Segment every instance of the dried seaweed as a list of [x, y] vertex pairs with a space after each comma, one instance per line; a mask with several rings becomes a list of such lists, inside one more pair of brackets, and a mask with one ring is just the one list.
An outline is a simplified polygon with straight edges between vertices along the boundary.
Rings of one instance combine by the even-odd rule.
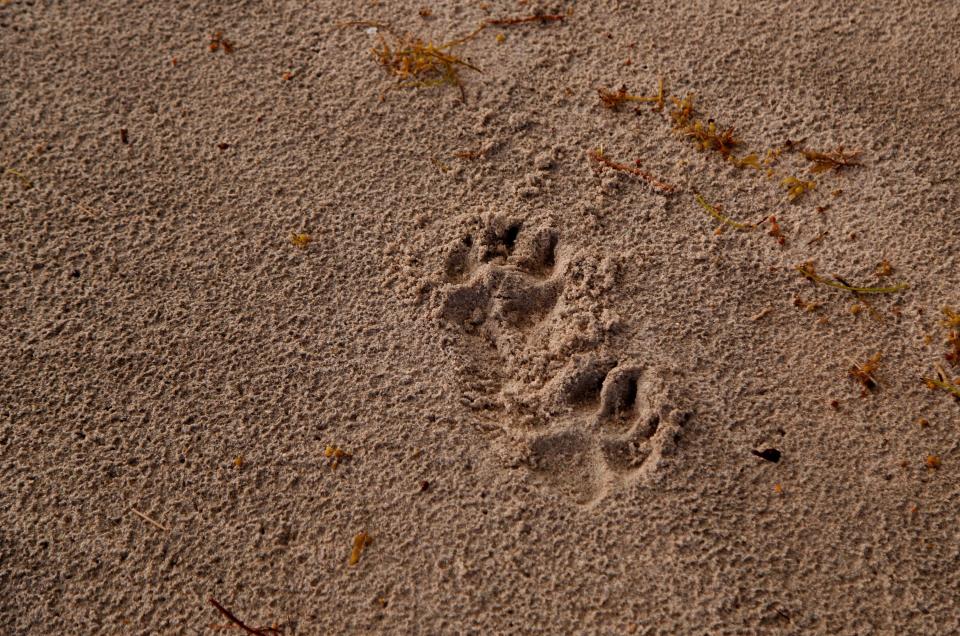
[[695, 198], [698, 204], [713, 217], [724, 225], [729, 226], [741, 231], [749, 231], [755, 228], [756, 224], [745, 223], [736, 221], [724, 215], [720, 210], [720, 206], [711, 205], [699, 194], [695, 194]]
[[588, 152], [588, 156], [602, 165], [620, 171], [629, 173], [640, 177], [650, 185], [654, 189], [662, 193], [668, 194], [676, 191], [676, 187], [661, 180], [641, 168], [639, 160], [636, 161], [636, 166], [632, 166], [614, 161], [610, 159], [606, 156], [602, 147]]
[[351, 566], [356, 565], [360, 561], [364, 548], [372, 542], [372, 538], [368, 535], [366, 531], [362, 531], [354, 537], [352, 550], [348, 562]]
[[780, 182], [787, 187], [787, 197], [789, 201], [793, 202], [807, 192], [815, 189], [816, 185], [816, 181], [805, 181], [792, 176], [787, 176]]
[[811, 261], [796, 266], [796, 270], [800, 272], [803, 276], [815, 282], [849, 292], [861, 294], [875, 294], [894, 293], [902, 291], [909, 287], [905, 282], [890, 286], [857, 286], [851, 285], [841, 280], [833, 280], [827, 279], [816, 273], [815, 264]]
[[647, 103], [653, 104], [654, 110], [661, 111], [664, 107], [665, 103], [664, 82], [663, 78], [659, 78], [657, 95], [652, 96], [634, 95], [629, 93], [625, 85], [615, 92], [600, 88], [598, 90], [599, 97], [603, 106], [612, 110], [616, 110], [623, 104], [628, 102]]
[[290, 236], [291, 243], [297, 247], [301, 249], [305, 249], [313, 240], [312, 236], [307, 233], [294, 233], [292, 232]]
[[862, 165], [856, 158], [860, 155], [859, 151], [844, 151], [843, 146], [839, 146], [835, 149], [827, 152], [821, 152], [806, 150], [801, 151], [807, 160], [814, 163], [809, 169], [809, 173], [816, 174], [826, 172], [831, 170], [838, 171], [843, 168]]
[[862, 364], [854, 364], [848, 371], [849, 376], [862, 384], [865, 393], [874, 390], [880, 385], [873, 376], [879, 366], [881, 358], [881, 354], [877, 353]]

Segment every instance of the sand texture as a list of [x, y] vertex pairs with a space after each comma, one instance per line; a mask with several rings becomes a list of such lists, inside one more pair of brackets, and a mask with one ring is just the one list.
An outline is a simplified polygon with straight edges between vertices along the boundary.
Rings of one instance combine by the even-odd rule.
[[[960, 310], [960, 4], [953, 2], [587, 2], [567, 5], [524, 2], [166, 2], [0, 0], [0, 632], [7, 634], [242, 634], [211, 598], [256, 633], [563, 634], [960, 634], [960, 401], [949, 394], [960, 371]], [[489, 27], [428, 57], [453, 71], [423, 78], [370, 52], [398, 34], [446, 44], [490, 20], [539, 13], [560, 17]], [[813, 152], [834, 153], [841, 145], [857, 165], [817, 167]]]

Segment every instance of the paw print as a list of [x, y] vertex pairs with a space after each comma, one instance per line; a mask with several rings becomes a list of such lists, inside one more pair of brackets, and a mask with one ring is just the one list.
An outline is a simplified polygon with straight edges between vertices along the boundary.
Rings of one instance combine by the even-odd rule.
[[537, 323], [553, 309], [563, 288], [563, 278], [552, 276], [556, 265], [557, 232], [549, 227], [526, 229], [521, 222], [496, 217], [491, 219], [478, 239], [467, 234], [449, 249], [444, 265], [445, 275], [449, 283], [442, 291], [440, 314], [445, 320], [461, 325], [469, 330], [491, 320], [521, 329]]
[[663, 382], [654, 371], [636, 365], [590, 356], [580, 356], [573, 359], [546, 391], [553, 396], [547, 399], [548, 409], [538, 430], [528, 436], [525, 461], [537, 480], [553, 488], [579, 504], [588, 505], [652, 472], [663, 458], [672, 454], [688, 415], [671, 407]]

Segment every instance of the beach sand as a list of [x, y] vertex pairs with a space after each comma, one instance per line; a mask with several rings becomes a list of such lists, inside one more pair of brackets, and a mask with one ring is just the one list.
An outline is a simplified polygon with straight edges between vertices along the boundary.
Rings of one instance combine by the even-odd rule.
[[[42, 2], [0, 1], [0, 479], [0, 623], [3, 633], [243, 633], [211, 600], [260, 633], [329, 633], [944, 634], [960, 632], [960, 401], [923, 379], [955, 378], [945, 306], [960, 309], [958, 186], [960, 159], [960, 4], [931, 2], [835, 2], [483, 3], [181, 2]], [[480, 70], [456, 64], [461, 85], [402, 86], [370, 51], [392, 32], [448, 43], [488, 20], [532, 15], [538, 10], [564, 18], [491, 26], [447, 51]], [[712, 118], [740, 142], [729, 153], [701, 148], [681, 129]], [[815, 173], [805, 152], [830, 152], [858, 150], [857, 165]], [[603, 107], [597, 89], [653, 96], [662, 77], [666, 99]], [[786, 177], [817, 184], [789, 202]], [[689, 119], [669, 98], [695, 94]], [[895, 288], [867, 295], [825, 284]], [[600, 164], [597, 158], [644, 170], [647, 176]], [[813, 261], [821, 283], [797, 269]]]

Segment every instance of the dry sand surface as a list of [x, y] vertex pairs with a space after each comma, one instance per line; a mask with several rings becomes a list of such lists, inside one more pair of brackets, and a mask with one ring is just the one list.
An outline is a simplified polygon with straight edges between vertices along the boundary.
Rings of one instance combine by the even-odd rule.
[[[240, 634], [211, 597], [255, 633], [319, 633], [960, 634], [960, 401], [951, 397], [960, 329], [943, 307], [959, 310], [960, 4], [953, 2], [607, 2], [550, 5], [510, 2], [166, 2], [0, 0], [0, 630], [5, 634]], [[467, 35], [485, 21], [539, 12], [564, 17], [489, 27], [420, 62], [451, 65], [458, 75], [398, 77], [419, 67], [384, 67], [370, 49], [403, 33], [439, 44]], [[855, 165], [817, 172], [812, 152], [836, 152], [860, 151]], [[597, 89], [654, 97], [662, 76], [666, 97], [604, 108]], [[789, 202], [785, 177], [817, 183]], [[883, 293], [855, 293], [845, 286], [884, 286]]]

